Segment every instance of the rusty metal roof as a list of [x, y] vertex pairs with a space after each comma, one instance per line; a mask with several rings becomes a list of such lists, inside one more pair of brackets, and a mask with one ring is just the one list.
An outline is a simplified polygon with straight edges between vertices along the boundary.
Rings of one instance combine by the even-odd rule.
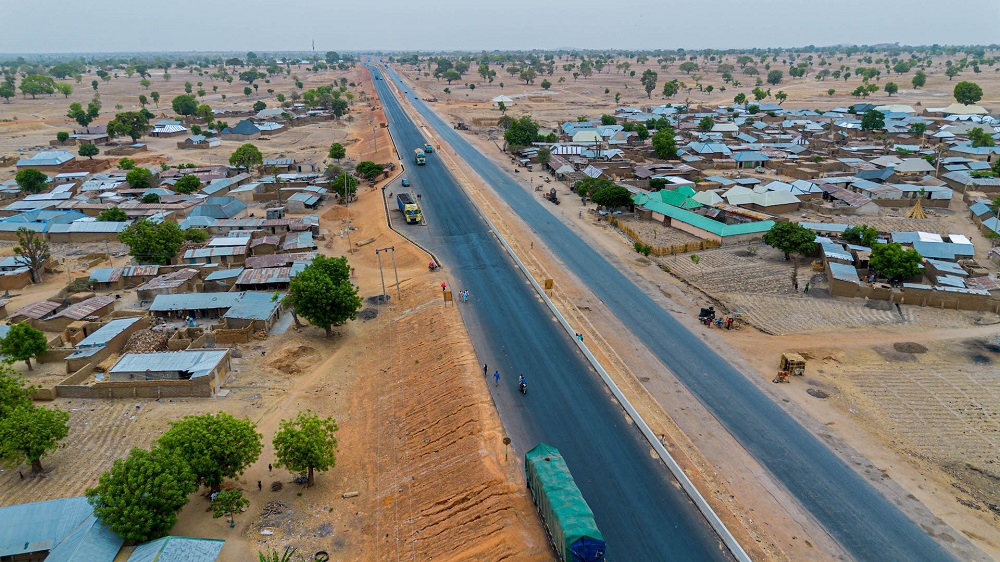
[[13, 317], [22, 316], [35, 319], [40, 319], [46, 317], [59, 307], [60, 303], [47, 300], [43, 300], [24, 306], [11, 316]]
[[97, 311], [106, 306], [113, 303], [115, 299], [113, 295], [105, 295], [101, 296], [96, 296], [85, 300], [79, 303], [72, 305], [49, 318], [50, 319], [65, 317], [75, 320], [81, 320], [92, 315]]

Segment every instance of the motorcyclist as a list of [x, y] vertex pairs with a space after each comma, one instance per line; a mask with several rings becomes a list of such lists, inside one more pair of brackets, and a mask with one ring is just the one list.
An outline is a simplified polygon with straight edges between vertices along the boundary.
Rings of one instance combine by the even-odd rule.
[[526, 392], [526, 380], [523, 374], [519, 374], [519, 382], [518, 384], [519, 388], [522, 392], [522, 393]]

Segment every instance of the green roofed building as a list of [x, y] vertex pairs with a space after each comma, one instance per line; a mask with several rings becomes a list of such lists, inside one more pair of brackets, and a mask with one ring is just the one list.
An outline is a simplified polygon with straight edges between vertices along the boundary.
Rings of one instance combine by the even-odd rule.
[[[717, 241], [724, 244], [745, 241], [759, 238], [773, 227], [775, 221], [769, 220], [728, 224], [676, 206], [668, 204], [657, 198], [655, 194], [651, 196], [644, 193], [640, 193], [633, 196], [633, 202], [640, 214], [653, 220], [689, 233], [702, 239]], [[718, 209], [719, 214], [724, 212]]]

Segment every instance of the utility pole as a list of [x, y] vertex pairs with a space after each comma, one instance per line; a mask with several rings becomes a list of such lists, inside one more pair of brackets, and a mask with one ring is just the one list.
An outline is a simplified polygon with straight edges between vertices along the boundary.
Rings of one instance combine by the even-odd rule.
[[401, 293], [399, 284], [398, 273], [394, 253], [394, 247], [385, 247], [387, 248], [376, 249], [376, 255], [377, 253], [380, 272], [380, 277], [382, 277], [382, 287], [383, 295], [385, 295], [385, 291], [384, 276], [382, 275], [381, 252], [390, 252], [394, 271], [394, 274], [397, 291], [397, 299], [401, 299]]
[[380, 275], [382, 287], [382, 291], [381, 295], [380, 302], [386, 297], [385, 285], [384, 280], [384, 276], [382, 267], [381, 256], [382, 249], [376, 249], [376, 252]]

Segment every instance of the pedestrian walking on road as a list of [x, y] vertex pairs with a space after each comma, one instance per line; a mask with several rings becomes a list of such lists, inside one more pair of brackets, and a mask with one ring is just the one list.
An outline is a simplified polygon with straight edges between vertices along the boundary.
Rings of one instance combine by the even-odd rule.
[[443, 292], [445, 292], [447, 290], [447, 286], [446, 282], [442, 282], [441, 287]]
[[488, 376], [488, 366], [485, 362], [483, 366], [484, 377]]
[[270, 473], [272, 470], [272, 464], [269, 464], [268, 467]]
[[804, 287], [804, 293], [806, 293], [806, 295], [809, 291], [809, 287], [810, 283], [808, 282], [807, 282]]
[[258, 490], [261, 491], [262, 491], [262, 481], [260, 480], [258, 480]]
[[495, 385], [497, 387], [501, 376], [498, 370], [494, 373]]

